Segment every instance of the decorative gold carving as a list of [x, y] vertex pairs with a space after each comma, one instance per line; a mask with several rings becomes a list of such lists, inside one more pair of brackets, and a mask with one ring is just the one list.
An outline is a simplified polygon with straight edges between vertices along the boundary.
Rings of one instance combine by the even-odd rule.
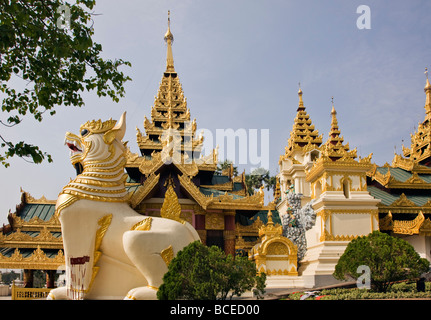
[[408, 158], [403, 158], [401, 155], [395, 154], [393, 159], [392, 164], [393, 167], [397, 167], [410, 172], [429, 174], [431, 173], [431, 168], [427, 167], [428, 166], [421, 165], [416, 161], [412, 159]]
[[224, 230], [225, 226], [224, 222], [224, 218], [223, 214], [219, 213], [207, 212], [205, 218], [205, 229], [210, 230]]
[[57, 217], [57, 219], [60, 215], [62, 210], [63, 210], [71, 205], [75, 202], [79, 200], [80, 199], [76, 196], [72, 194], [69, 194], [66, 200], [65, 200], [59, 204], [56, 208], [55, 214]]
[[267, 249], [267, 255], [287, 255], [289, 254], [289, 250], [287, 246], [283, 243], [279, 242], [273, 242]]
[[405, 194], [403, 193], [402, 193], [399, 198], [390, 205], [392, 207], [417, 207], [415, 203], [407, 198]]
[[45, 227], [44, 227], [37, 236], [33, 237], [26, 233], [21, 232], [19, 228], [14, 232], [6, 236], [0, 233], [0, 245], [4, 247], [29, 248], [35, 248], [41, 246], [47, 249], [62, 249], [62, 237], [57, 238], [53, 236], [51, 232]]
[[131, 230], [144, 231], [148, 231], [151, 229], [152, 219], [151, 217], [148, 217], [137, 223], [131, 228]]
[[282, 234], [282, 226], [278, 224], [274, 225], [274, 223], [272, 219], [272, 213], [269, 209], [268, 212], [268, 221], [266, 225], [264, 225], [259, 228], [259, 237], [261, 237], [263, 241], [267, 240], [271, 238], [281, 236]]
[[160, 174], [155, 175], [154, 173], [151, 173], [147, 178], [143, 184], [143, 185], [138, 188], [133, 194], [130, 198], [130, 204], [132, 208], [136, 208], [142, 200], [146, 199], [145, 198], [158, 183], [159, 182]]
[[48, 200], [43, 194], [41, 198], [37, 199], [33, 197], [30, 193], [26, 192], [21, 188], [20, 189], [21, 194], [22, 192], [22, 197], [24, 197], [24, 201], [25, 203], [38, 204], [55, 204], [56, 202], [56, 200]]
[[310, 170], [306, 172], [306, 182], [313, 182], [320, 178], [325, 172], [331, 175], [337, 175], [335, 174], [358, 176], [365, 180], [365, 176], [367, 172], [369, 172], [372, 167], [372, 165], [368, 157], [357, 160], [348, 157], [346, 158], [340, 158], [335, 161], [331, 160], [328, 156], [323, 155], [317, 159]]
[[139, 166], [139, 169], [142, 174], [147, 175], [153, 173], [164, 164], [164, 163], [161, 157], [161, 152], [153, 152], [151, 156], [153, 157], [149, 160], [142, 158], [142, 160]]
[[209, 196], [206, 196], [201, 193], [198, 187], [193, 183], [189, 177], [183, 174], [184, 175], [179, 175], [178, 178], [181, 184], [192, 197], [202, 208], [206, 210], [208, 205], [213, 201], [213, 195]]
[[430, 218], [427, 218], [422, 224], [419, 229], [419, 235], [424, 236], [431, 236], [431, 222]]
[[183, 161], [180, 163], [178, 163], [177, 162], [176, 167], [180, 169], [183, 174], [190, 177], [194, 177], [199, 171], [197, 164], [195, 162], [185, 163]]
[[185, 221], [184, 220], [180, 218], [181, 212], [181, 207], [179, 203], [178, 198], [173, 188], [172, 184], [169, 184], [167, 189], [162, 207], [160, 213], [163, 218], [171, 219], [177, 221], [181, 223], [185, 223]]
[[96, 266], [96, 265], [102, 254], [103, 253], [99, 250], [104, 236], [110, 225], [112, 220], [112, 214], [109, 214], [99, 219], [98, 223], [99, 227], [96, 232], [95, 241], [95, 247], [93, 265], [92, 271], [93, 269], [92, 275], [88, 289], [84, 291], [87, 292], [91, 289], [93, 283], [96, 276], [99, 271], [100, 267]]
[[42, 249], [38, 246], [36, 250], [34, 250], [32, 255], [24, 258], [17, 247], [11, 257], [6, 257], [0, 254], [0, 268], [32, 269], [45, 270], [57, 270], [61, 266], [65, 264], [65, 260], [64, 258], [63, 251], [59, 250], [56, 256], [52, 258], [48, 258]]
[[379, 229], [382, 231], [390, 230], [391, 232], [393, 229], [393, 221], [391, 212], [389, 211], [387, 215], [381, 219], [379, 219]]
[[357, 238], [359, 236], [357, 235], [332, 235], [329, 231], [325, 229], [321, 236], [319, 240], [322, 242], [323, 241], [350, 241]]
[[59, 221], [57, 215], [53, 215], [49, 220], [45, 221], [36, 216], [28, 221], [23, 220], [23, 219], [15, 214], [11, 214], [12, 222], [14, 229], [20, 229], [23, 231], [39, 231], [44, 228], [51, 231], [56, 231], [61, 232], [61, 226]]
[[80, 132], [84, 129], [86, 129], [92, 133], [102, 133], [106, 132], [114, 127], [117, 121], [115, 120], [110, 119], [108, 120], [103, 122], [100, 120], [94, 120], [88, 121], [80, 127]]
[[160, 254], [162, 258], [168, 267], [174, 256], [174, 254], [173, 249], [171, 244], [169, 247], [163, 250], [162, 250]]
[[421, 226], [425, 219], [423, 213], [421, 212], [420, 211], [416, 218], [410, 221], [401, 220], [397, 220], [393, 221], [393, 231], [394, 233], [403, 234], [409, 235], [418, 234]]
[[84, 194], [84, 193], [73, 190], [66, 189], [62, 191], [63, 194], [67, 194], [73, 196], [72, 198], [69, 198], [67, 203], [62, 203], [57, 209], [57, 215], [60, 215], [60, 209], [62, 210], [66, 207], [70, 205], [74, 202], [81, 199], [85, 199], [97, 201], [108, 202], [128, 202], [129, 200], [130, 195], [128, 193], [124, 196], [119, 197], [105, 196], [101, 196], [90, 194]]
[[222, 209], [227, 207], [238, 210], [242, 209], [246, 210], [247, 209], [259, 209], [263, 207], [264, 203], [264, 197], [263, 186], [261, 189], [253, 194], [252, 196], [240, 197], [235, 198], [233, 194], [226, 193], [217, 197], [214, 197], [208, 206], [208, 208], [215, 209]]

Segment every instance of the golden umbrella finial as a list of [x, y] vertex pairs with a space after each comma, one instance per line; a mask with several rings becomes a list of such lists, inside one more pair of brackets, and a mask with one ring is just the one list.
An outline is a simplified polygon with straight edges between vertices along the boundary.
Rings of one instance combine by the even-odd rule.
[[175, 72], [174, 65], [172, 50], [172, 44], [174, 40], [173, 34], [171, 33], [170, 26], [170, 10], [168, 10], [168, 29], [164, 36], [164, 40], [166, 41], [167, 45], [167, 61], [166, 72]]

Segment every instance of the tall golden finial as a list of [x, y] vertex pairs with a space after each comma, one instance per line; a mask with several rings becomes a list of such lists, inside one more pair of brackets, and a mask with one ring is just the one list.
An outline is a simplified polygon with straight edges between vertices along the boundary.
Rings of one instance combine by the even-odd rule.
[[164, 36], [164, 39], [167, 44], [167, 61], [166, 72], [175, 72], [174, 65], [172, 50], [172, 45], [174, 38], [172, 32], [171, 34], [170, 25], [170, 10], [168, 10], [168, 29]]
[[332, 95], [331, 100], [332, 105], [331, 114], [332, 118], [331, 127], [333, 128], [337, 128], [338, 130], [338, 122], [336, 116], [337, 113], [334, 106], [334, 98]]
[[304, 107], [302, 96], [302, 92], [300, 82], [298, 84], [299, 88], [298, 93], [299, 99], [299, 103], [297, 111], [306, 109]]
[[425, 68], [426, 82], [425, 88], [424, 89], [426, 96], [425, 108], [426, 112], [427, 118], [431, 118], [431, 85], [428, 78], [428, 70], [429, 69]]

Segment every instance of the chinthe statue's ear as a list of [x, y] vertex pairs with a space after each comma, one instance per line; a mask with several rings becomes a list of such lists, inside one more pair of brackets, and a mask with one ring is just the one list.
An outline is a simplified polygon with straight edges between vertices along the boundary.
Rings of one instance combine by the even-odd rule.
[[123, 138], [125, 134], [126, 128], [126, 112], [124, 112], [120, 118], [120, 119], [112, 129], [108, 131], [104, 134], [104, 139], [105, 143], [110, 144], [116, 139], [117, 139], [120, 143]]

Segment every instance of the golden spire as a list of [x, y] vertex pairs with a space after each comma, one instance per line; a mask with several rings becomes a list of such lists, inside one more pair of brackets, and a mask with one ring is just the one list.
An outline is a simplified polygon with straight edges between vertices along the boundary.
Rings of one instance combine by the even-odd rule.
[[426, 96], [425, 108], [426, 112], [425, 118], [423, 122], [419, 123], [416, 133], [411, 135], [411, 147], [409, 148], [403, 147], [403, 155], [421, 164], [429, 165], [431, 158], [431, 145], [430, 141], [431, 135], [431, 86], [430, 82], [428, 78], [428, 69], [425, 67], [426, 83], [424, 89]]
[[[169, 129], [173, 129], [177, 130], [181, 138], [181, 154], [192, 155], [198, 159], [203, 145], [203, 138], [195, 136], [197, 126], [195, 120], [191, 121], [190, 111], [187, 107], [187, 101], [178, 75], [174, 68], [172, 52], [172, 45], [174, 38], [170, 29], [170, 11], [168, 11], [168, 29], [164, 36], [167, 46], [167, 59], [166, 70], [163, 74], [161, 82], [151, 110], [151, 121], [146, 118], [144, 122], [145, 134], [138, 130], [136, 135], [141, 154], [151, 160], [154, 154], [162, 151], [167, 143], [165, 130]], [[168, 135], [169, 139], [174, 138], [170, 133]], [[177, 133], [175, 137], [177, 140]]]
[[[330, 137], [335, 138], [340, 138], [338, 141], [344, 142], [342, 136], [341, 138], [339, 137], [340, 131], [338, 125], [337, 116], [336, 118], [337, 113], [334, 106], [334, 97], [331, 98], [332, 103], [331, 116], [332, 117], [331, 122]], [[333, 141], [330, 143], [335, 144], [336, 144], [337, 141]]]
[[174, 38], [172, 32], [171, 34], [170, 25], [170, 11], [168, 11], [168, 29], [164, 36], [164, 40], [166, 41], [167, 45], [167, 59], [166, 72], [174, 73], [175, 71], [174, 67], [174, 63], [172, 51], [172, 45]]
[[316, 130], [307, 112], [302, 99], [302, 91], [300, 87], [298, 93], [299, 101], [297, 110], [297, 114], [294, 120], [294, 124], [288, 140], [288, 146], [286, 147], [285, 154], [283, 158], [290, 156], [294, 151], [301, 151], [306, 152], [311, 150], [320, 146], [322, 142], [322, 135], [319, 136], [318, 130]]
[[428, 78], [428, 70], [429, 69], [425, 68], [426, 82], [425, 88], [424, 89], [426, 96], [425, 108], [426, 112], [426, 119], [431, 120], [431, 85]]
[[302, 91], [300, 86], [300, 82], [298, 83], [299, 87], [298, 94], [299, 99], [299, 103], [297, 111], [304, 110], [305, 110], [305, 108], [303, 102], [302, 95]]
[[329, 137], [322, 149], [322, 154], [328, 157], [332, 160], [335, 161], [342, 158], [347, 159], [352, 159], [356, 158], [356, 148], [349, 152], [349, 144], [343, 145], [344, 139], [340, 134], [341, 133], [338, 126], [337, 113], [334, 106], [334, 97], [331, 98], [332, 103], [331, 118], [332, 116], [331, 124], [331, 128], [329, 133]]

